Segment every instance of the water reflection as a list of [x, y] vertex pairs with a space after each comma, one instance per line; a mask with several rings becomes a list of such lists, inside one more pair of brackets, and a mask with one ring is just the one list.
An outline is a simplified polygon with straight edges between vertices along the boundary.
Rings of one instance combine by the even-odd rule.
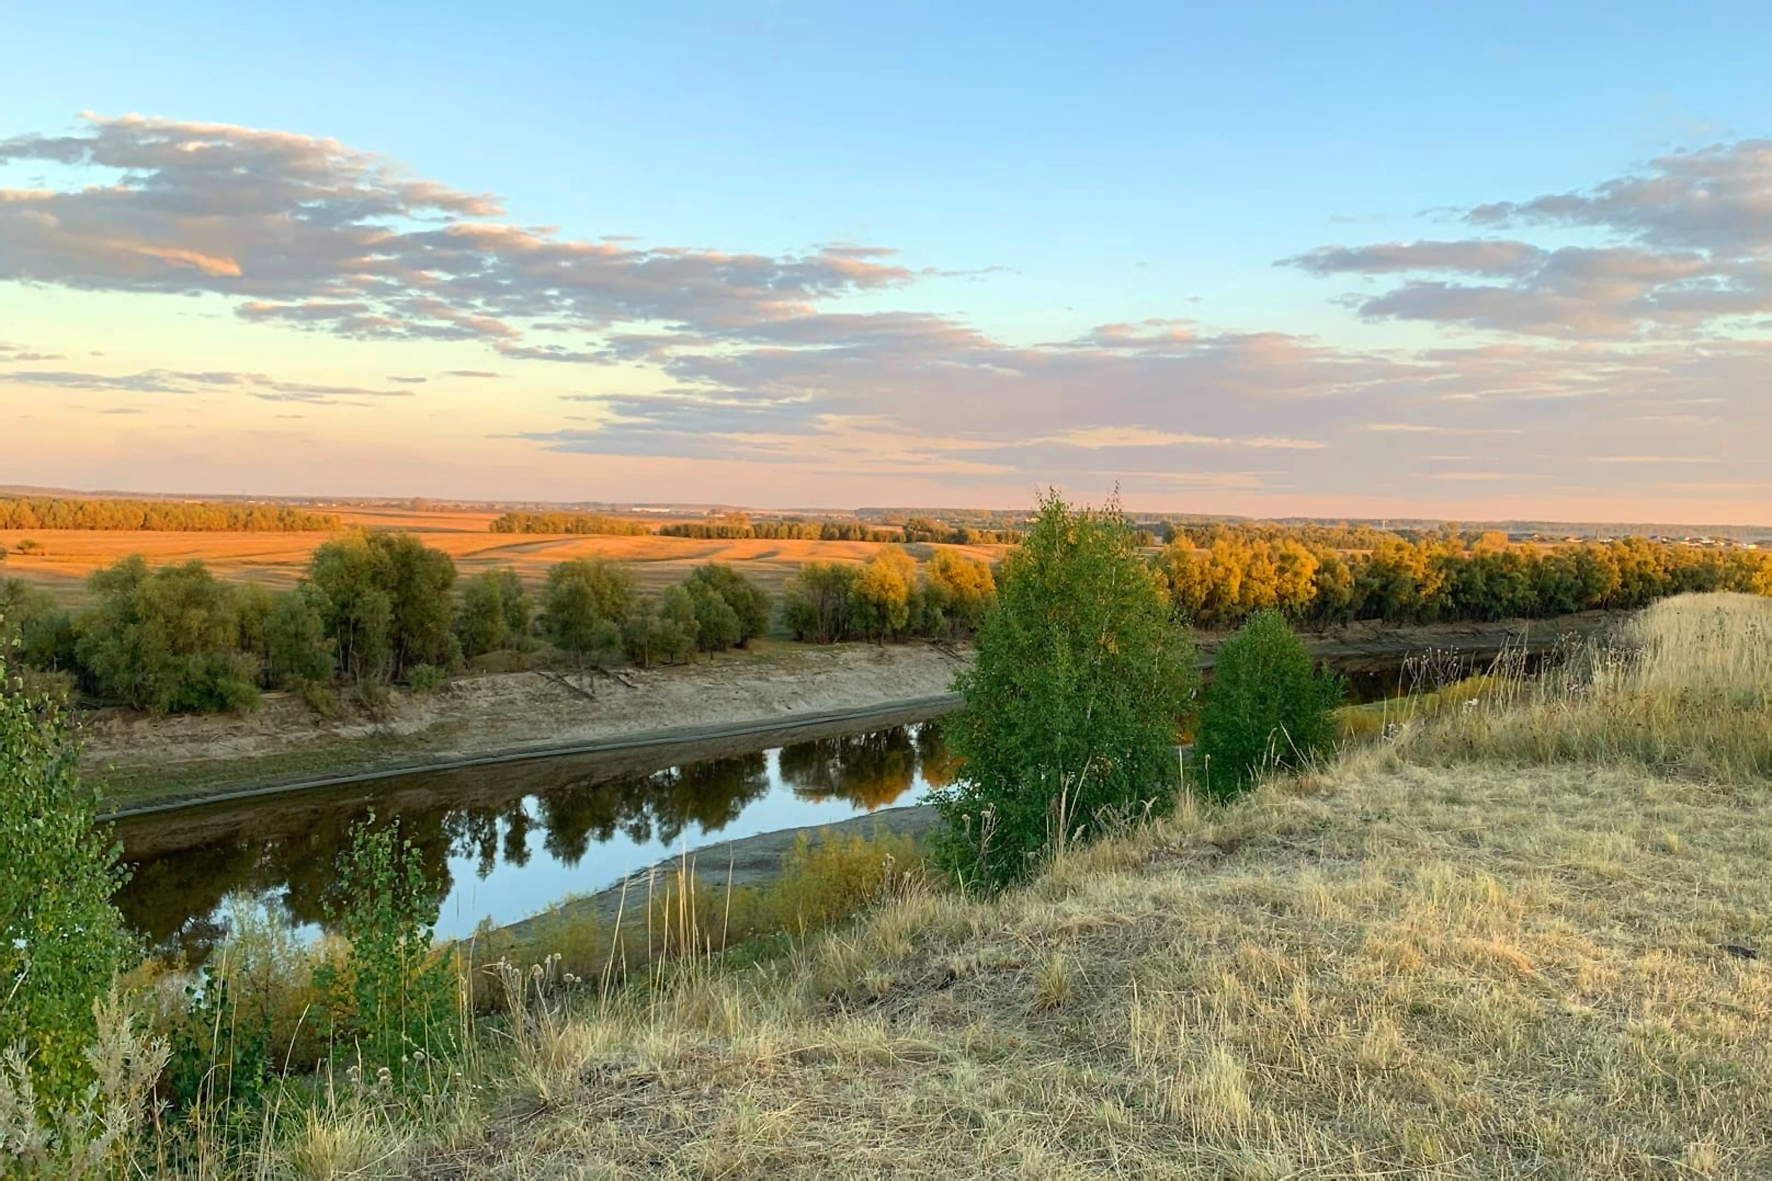
[[700, 760], [639, 772], [610, 759], [572, 759], [405, 776], [339, 792], [269, 800], [123, 823], [118, 833], [135, 874], [118, 898], [125, 917], [155, 946], [200, 961], [225, 933], [224, 902], [232, 895], [248, 894], [285, 909], [297, 924], [318, 929], [350, 827], [373, 808], [380, 819], [398, 818], [442, 904], [440, 934], [466, 934], [485, 916], [504, 923], [525, 917], [567, 893], [594, 891], [683, 847], [779, 829], [836, 821], [898, 803], [911, 803], [931, 784], [948, 782], [952, 769], [936, 723], [927, 722]]

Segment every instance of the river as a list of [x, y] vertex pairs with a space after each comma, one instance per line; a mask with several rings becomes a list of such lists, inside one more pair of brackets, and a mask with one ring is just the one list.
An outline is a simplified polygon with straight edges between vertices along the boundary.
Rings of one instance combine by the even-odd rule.
[[379, 820], [398, 819], [442, 904], [436, 930], [443, 937], [466, 935], [485, 918], [502, 925], [525, 918], [567, 894], [595, 892], [680, 850], [777, 830], [836, 822], [921, 798], [932, 784], [946, 783], [950, 766], [937, 721], [924, 721], [810, 739], [765, 749], [645, 766], [646, 756], [562, 758], [392, 777], [358, 788], [191, 809], [119, 822], [117, 833], [133, 875], [117, 897], [124, 916], [155, 948], [200, 962], [225, 932], [228, 907], [241, 904], [279, 908], [310, 935], [321, 928], [327, 896], [338, 888], [334, 868], [354, 825], [374, 809]]

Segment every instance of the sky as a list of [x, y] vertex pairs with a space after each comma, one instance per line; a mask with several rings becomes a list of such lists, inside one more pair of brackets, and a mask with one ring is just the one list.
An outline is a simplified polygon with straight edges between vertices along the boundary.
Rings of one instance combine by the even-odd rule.
[[97, 2], [0, 8], [9, 48], [0, 78], [0, 484], [191, 493], [730, 503], [757, 507], [1026, 506], [1048, 484], [1089, 500], [1118, 489], [1129, 508], [1264, 515], [1772, 523], [1772, 88], [1764, 84], [1772, 8], [1763, 4], [1213, 5], [818, 5], [792, 2], [630, 6], [309, 3], [278, 8]]

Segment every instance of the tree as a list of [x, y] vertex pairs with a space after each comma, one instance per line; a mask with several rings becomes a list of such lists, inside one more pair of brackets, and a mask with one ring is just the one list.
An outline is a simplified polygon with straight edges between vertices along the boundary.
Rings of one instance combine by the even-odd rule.
[[973, 879], [998, 885], [1025, 874], [1049, 839], [1093, 834], [1112, 810], [1162, 798], [1173, 789], [1175, 731], [1197, 680], [1191, 636], [1174, 621], [1159, 579], [1142, 559], [1118, 504], [1075, 511], [1054, 492], [1042, 498], [1035, 523], [999, 571], [996, 605], [981, 620], [975, 664], [955, 681], [964, 705], [942, 728], [961, 766], [956, 780], [933, 797], [950, 830], [941, 852], [950, 865]]
[[923, 569], [923, 582], [927, 600], [926, 611], [933, 623], [938, 616], [950, 636], [975, 630], [995, 596], [995, 583], [989, 564], [949, 548], [936, 549]]
[[810, 561], [801, 566], [783, 587], [783, 609], [784, 625], [796, 638], [821, 643], [834, 643], [848, 637], [851, 624], [850, 595], [858, 573], [856, 567], [832, 562]]
[[1246, 788], [1264, 769], [1299, 767], [1332, 747], [1336, 731], [1333, 711], [1342, 696], [1339, 680], [1315, 670], [1310, 655], [1278, 610], [1258, 612], [1220, 647], [1202, 715], [1196, 757], [1209, 794], [1224, 797]]
[[532, 624], [533, 608], [529, 595], [515, 571], [507, 568], [483, 572], [465, 581], [462, 602], [456, 616], [455, 628], [464, 656], [469, 658], [520, 646], [527, 641]]
[[580, 664], [604, 665], [620, 660], [623, 648], [621, 629], [633, 608], [637, 595], [634, 578], [629, 569], [589, 556], [564, 562], [549, 569], [543, 596], [543, 625], [550, 639], [557, 647], [573, 654]]
[[738, 614], [721, 594], [710, 585], [691, 579], [686, 586], [691, 599], [696, 623], [696, 647], [703, 651], [720, 651], [731, 647], [740, 641], [742, 627]]
[[[130, 944], [121, 917], [110, 899], [124, 881], [110, 833], [95, 823], [95, 798], [80, 782], [67, 714], [57, 702], [24, 693], [0, 692], [0, 844], [7, 852], [0, 860], [0, 987], [6, 990], [0, 1009], [0, 1046], [25, 1045], [34, 1084], [53, 1100], [74, 1098], [92, 1074], [82, 1056], [95, 1034], [94, 1002], [110, 985]], [[0, 649], [0, 685], [11, 685], [5, 651]]]
[[413, 536], [380, 532], [354, 533], [320, 546], [309, 563], [309, 581], [318, 592], [328, 633], [332, 636], [343, 673], [360, 682], [402, 678], [421, 663], [444, 668], [459, 665], [460, 647], [452, 629], [454, 606], [451, 592], [457, 573], [449, 555], [429, 548]]
[[734, 612], [738, 622], [737, 646], [742, 646], [767, 631], [771, 613], [771, 605], [767, 593], [728, 564], [710, 563], [693, 570], [688, 579], [692, 590], [697, 586], [704, 586], [718, 594]]
[[240, 650], [237, 602], [232, 588], [214, 578], [200, 560], [151, 570], [138, 554], [94, 573], [88, 581], [94, 604], [80, 618], [75, 652], [82, 668], [100, 694], [155, 713], [251, 708], [258, 700], [256, 661]]
[[328, 684], [334, 676], [334, 653], [316, 591], [304, 585], [274, 597], [264, 623], [264, 660], [267, 680], [274, 686], [288, 689], [308, 684]]
[[903, 631], [909, 621], [912, 595], [917, 577], [916, 563], [905, 551], [895, 546], [885, 546], [867, 560], [855, 578], [850, 591], [850, 607], [855, 630], [861, 637], [882, 643]]

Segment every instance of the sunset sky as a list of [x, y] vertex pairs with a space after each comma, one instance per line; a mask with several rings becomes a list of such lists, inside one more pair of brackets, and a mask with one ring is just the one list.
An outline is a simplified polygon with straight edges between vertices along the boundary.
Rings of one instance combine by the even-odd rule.
[[1046, 483], [1092, 498], [1118, 484], [1131, 507], [1210, 512], [1772, 523], [1772, 4], [1489, 4], [1427, 15], [1422, 5], [589, 5], [147, 5], [101, 2], [9, 8], [0, 105], [0, 483], [152, 491], [739, 503], [758, 506], [1023, 505]]

